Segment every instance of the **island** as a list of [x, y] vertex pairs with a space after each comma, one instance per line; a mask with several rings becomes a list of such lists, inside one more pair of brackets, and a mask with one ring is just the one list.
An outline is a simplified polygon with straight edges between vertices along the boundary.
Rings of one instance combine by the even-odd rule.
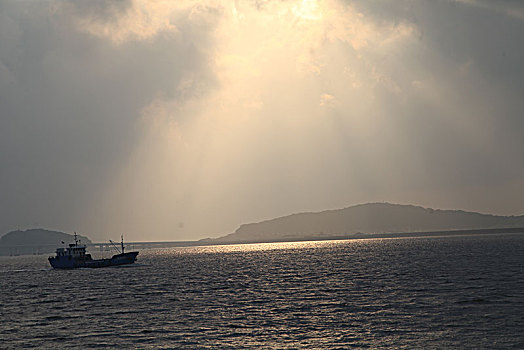
[[426, 208], [418, 206], [386, 203], [368, 203], [340, 209], [317, 212], [299, 213], [255, 223], [241, 225], [235, 232], [218, 238], [209, 238], [201, 241], [202, 243], [215, 244], [240, 243], [280, 242], [286, 241], [361, 238], [395, 237], [462, 234], [524, 232], [524, 216], [499, 216], [459, 210], [445, 210]]
[[[53, 231], [40, 228], [23, 230], [11, 231], [0, 237], [0, 255], [17, 255], [40, 254], [45, 254], [54, 252], [59, 245], [74, 243], [74, 235], [58, 231]], [[78, 239], [85, 244], [90, 244], [92, 243], [90, 239], [84, 236], [78, 235]]]

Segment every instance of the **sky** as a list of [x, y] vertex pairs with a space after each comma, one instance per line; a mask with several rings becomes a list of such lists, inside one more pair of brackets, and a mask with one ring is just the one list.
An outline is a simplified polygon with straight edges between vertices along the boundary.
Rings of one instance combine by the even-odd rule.
[[190, 240], [231, 234], [240, 225], [299, 212], [333, 209], [369, 202], [386, 202], [505, 215], [524, 215], [524, 5], [521, 1], [453, 0], [383, 0], [127, 1], [28, 1], [0, 0], [0, 235], [11, 230], [39, 227], [83, 234], [98, 242], [125, 236], [127, 241]]

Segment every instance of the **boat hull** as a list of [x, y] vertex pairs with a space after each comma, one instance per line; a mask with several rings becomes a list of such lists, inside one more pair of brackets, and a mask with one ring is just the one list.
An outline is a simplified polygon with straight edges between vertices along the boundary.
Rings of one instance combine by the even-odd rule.
[[129, 253], [117, 254], [111, 258], [107, 259], [91, 259], [91, 255], [87, 255], [81, 258], [77, 257], [65, 256], [49, 257], [49, 261], [52, 267], [58, 269], [90, 268], [98, 268], [115, 266], [131, 264], [135, 262], [138, 252], [127, 252]]

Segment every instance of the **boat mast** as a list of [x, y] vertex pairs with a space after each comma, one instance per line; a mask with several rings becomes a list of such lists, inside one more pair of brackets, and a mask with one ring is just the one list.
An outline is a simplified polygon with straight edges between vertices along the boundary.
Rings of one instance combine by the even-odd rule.
[[123, 255], [124, 253], [124, 248], [123, 239], [123, 235], [121, 235], [121, 249]]
[[76, 247], [78, 244], [77, 234], [75, 230], [74, 234], [75, 244]]

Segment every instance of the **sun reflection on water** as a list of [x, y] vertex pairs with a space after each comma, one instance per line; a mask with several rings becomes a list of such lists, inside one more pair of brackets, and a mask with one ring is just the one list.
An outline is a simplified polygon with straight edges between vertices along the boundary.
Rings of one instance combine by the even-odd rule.
[[342, 244], [350, 244], [361, 240], [354, 240], [350, 241], [346, 240], [328, 240], [324, 241], [311, 241], [289, 242], [258, 243], [238, 244], [217, 245], [185, 247], [163, 248], [146, 249], [148, 255], [180, 254], [217, 253], [244, 252], [269, 251], [276, 250], [286, 250], [318, 248], [323, 248], [335, 246]]

